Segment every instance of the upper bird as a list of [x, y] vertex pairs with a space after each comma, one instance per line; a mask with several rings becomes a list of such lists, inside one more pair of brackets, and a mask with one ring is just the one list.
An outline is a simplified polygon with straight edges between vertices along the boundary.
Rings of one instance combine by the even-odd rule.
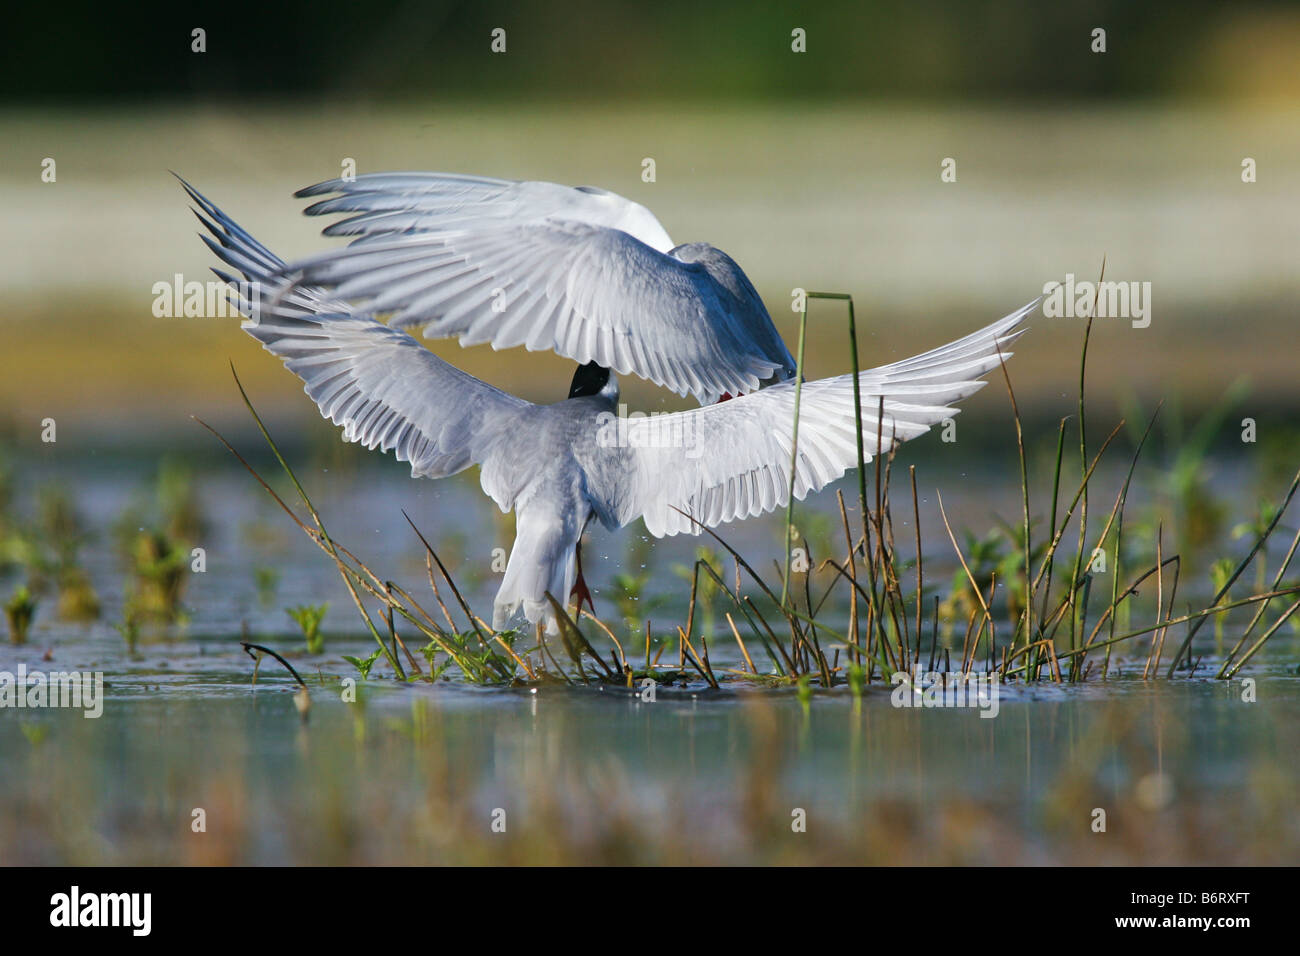
[[[662, 228], [645, 209], [604, 191], [436, 174], [386, 174], [311, 186], [299, 195], [342, 194], [307, 211], [358, 213], [325, 231], [358, 237], [346, 248], [287, 265], [186, 183], [211, 249], [260, 291], [255, 302], [238, 286], [231, 295], [249, 318], [242, 326], [299, 377], [325, 417], [343, 427], [344, 437], [410, 462], [413, 476], [444, 477], [478, 464], [483, 489], [503, 511], [516, 510], [517, 535], [494, 606], [493, 627], [504, 628], [517, 612], [558, 629], [546, 595], [568, 596], [580, 575], [578, 544], [591, 519], [613, 529], [641, 518], [654, 536], [689, 532], [784, 507], [789, 499], [795, 415], [794, 364], [752, 286], [732, 260], [709, 245], [672, 246]], [[866, 460], [956, 414], [952, 404], [984, 386], [980, 377], [998, 366], [1037, 300], [979, 331], [916, 357], [858, 374]], [[452, 367], [400, 328], [413, 325], [466, 341], [553, 349], [580, 362], [566, 400], [545, 406], [521, 400]], [[859, 460], [852, 373], [803, 384], [792, 491], [798, 500], [841, 476]], [[629, 371], [705, 401], [747, 393], [733, 400], [651, 418], [617, 419], [618, 383], [612, 370]]]
[[354, 237], [352, 245], [294, 263], [294, 276], [306, 284], [327, 288], [371, 313], [390, 313], [393, 328], [422, 327], [425, 337], [457, 337], [462, 345], [489, 343], [497, 350], [521, 345], [640, 377], [707, 404], [794, 376], [796, 365], [749, 279], [729, 256], [705, 242], [674, 245], [658, 220], [643, 206], [602, 189], [438, 173], [380, 173], [324, 182], [298, 191], [299, 198], [335, 194], [306, 208], [307, 215], [352, 214], [324, 229], [325, 235]]

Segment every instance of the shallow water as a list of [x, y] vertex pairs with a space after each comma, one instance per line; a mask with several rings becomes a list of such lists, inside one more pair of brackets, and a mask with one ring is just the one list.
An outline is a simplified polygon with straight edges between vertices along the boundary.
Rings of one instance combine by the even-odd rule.
[[[103, 672], [106, 687], [101, 718], [57, 709], [0, 711], [0, 861], [50, 863], [944, 862], [1293, 863], [1300, 859], [1299, 777], [1293, 756], [1300, 741], [1300, 684], [1296, 640], [1287, 629], [1242, 673], [1256, 683], [1214, 681], [1208, 663], [1191, 678], [1142, 682], [1139, 662], [1118, 655], [1110, 679], [1069, 686], [1002, 684], [995, 718], [969, 708], [895, 707], [892, 689], [876, 683], [858, 700], [844, 687], [810, 694], [725, 680], [719, 692], [699, 682], [657, 688], [653, 702], [626, 688], [547, 685], [535, 690], [399, 683], [381, 662], [348, 702], [344, 680], [358, 675], [341, 655], [367, 656], [372, 650], [332, 566], [240, 471], [225, 467], [201, 471], [207, 569], [187, 581], [187, 623], [145, 633], [134, 655], [111, 624], [121, 619], [125, 567], [110, 545], [110, 526], [149, 481], [151, 462], [105, 461], [92, 470], [29, 462], [19, 504], [44, 480], [73, 489], [94, 537], [82, 552], [105, 608], [91, 626], [58, 622], [46, 606], [25, 647], [0, 646], [0, 670]], [[416, 590], [424, 578], [422, 551], [400, 513], [404, 507], [440, 549], [471, 602], [484, 613], [495, 587], [490, 548], [509, 545], [510, 534], [471, 482], [410, 482], [399, 466], [317, 467], [302, 472], [332, 533], [375, 567]], [[594, 535], [585, 561], [601, 611], [611, 611], [612, 574], [634, 563], [649, 565], [648, 595], [674, 594], [651, 615], [667, 624], [682, 620], [685, 587], [672, 566], [691, 562], [700, 539], [670, 539], [640, 553], [638, 531]], [[955, 524], [982, 527], [992, 511], [1015, 515], [1018, 489], [987, 480], [975, 469], [946, 477], [944, 502]], [[727, 528], [728, 540], [769, 566], [779, 552], [780, 518]], [[309, 656], [284, 607], [327, 600], [326, 653]], [[311, 709], [300, 718], [289, 674], [269, 657], [256, 666], [237, 644], [244, 633], [288, 657], [310, 686]], [[733, 642], [719, 636], [709, 648], [719, 674], [742, 663]], [[259, 595], [253, 569], [273, 565], [282, 575], [270, 600]], [[921, 521], [928, 535], [943, 534], [927, 495]], [[811, 509], [839, 520], [833, 494], [822, 494]], [[1195, 649], [1212, 660], [1217, 644], [1207, 625]]]
[[[253, 663], [227, 638], [212, 637], [144, 647], [133, 660], [107, 639], [62, 648], [46, 663], [38, 648], [5, 649], [3, 668], [105, 670], [103, 716], [89, 720], [69, 710], [8, 711], [0, 722], [0, 857], [6, 862], [932, 862], [1296, 862], [1300, 836], [1296, 813], [1300, 679], [1275, 667], [1257, 670], [1256, 703], [1244, 703], [1239, 682], [1110, 680], [1074, 687], [1000, 686], [996, 718], [981, 718], [978, 709], [896, 708], [887, 687], [870, 687], [859, 702], [846, 690], [814, 694], [806, 707], [791, 690], [660, 688], [653, 702], [622, 688], [544, 686], [535, 691], [475, 688], [454, 682], [414, 686], [383, 679], [364, 681], [356, 703], [343, 701], [337, 652], [366, 654], [365, 643], [334, 644], [317, 660], [280, 645], [312, 687], [307, 720], [294, 707], [292, 679], [269, 658], [252, 684]], [[1091, 831], [1098, 807], [1108, 814], [1106, 833]], [[195, 808], [203, 808], [206, 832], [192, 833]], [[791, 830], [799, 809], [806, 813], [807, 832]], [[505, 833], [492, 832], [493, 816], [504, 811]]]

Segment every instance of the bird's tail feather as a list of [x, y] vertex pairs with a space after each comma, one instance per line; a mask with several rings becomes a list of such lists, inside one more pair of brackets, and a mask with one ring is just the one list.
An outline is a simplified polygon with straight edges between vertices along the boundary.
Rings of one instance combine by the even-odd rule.
[[530, 623], [545, 621], [548, 634], [558, 634], [558, 624], [546, 595], [548, 591], [562, 605], [567, 599], [576, 579], [576, 550], [582, 529], [574, 522], [554, 513], [539, 514], [524, 508], [519, 510], [515, 541], [502, 582], [494, 603], [493, 629], [503, 630], [520, 610]]

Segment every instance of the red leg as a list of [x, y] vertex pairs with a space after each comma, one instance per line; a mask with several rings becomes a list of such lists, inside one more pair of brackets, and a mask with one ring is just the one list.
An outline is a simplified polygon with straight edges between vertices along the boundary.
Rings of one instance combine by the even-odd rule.
[[576, 547], [577, 578], [570, 595], [571, 598], [576, 597], [576, 606], [580, 611], [585, 600], [594, 617], [595, 612], [593, 600], [583, 575], [581, 561], [581, 542]]

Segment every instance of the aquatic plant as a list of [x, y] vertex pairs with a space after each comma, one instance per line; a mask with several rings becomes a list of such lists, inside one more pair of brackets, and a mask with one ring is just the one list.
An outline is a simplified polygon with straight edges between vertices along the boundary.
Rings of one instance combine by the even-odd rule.
[[209, 528], [190, 464], [166, 456], [160, 462], [152, 485], [138, 493], [133, 504], [120, 513], [111, 530], [119, 552], [128, 565], [130, 578], [127, 591], [127, 612], [137, 627], [146, 624], [170, 624], [186, 620], [186, 612], [182, 602], [191, 571], [194, 543], [202, 541]]
[[160, 462], [155, 483], [155, 500], [164, 533], [174, 539], [187, 543], [199, 542], [205, 537], [208, 527], [192, 469], [188, 464], [174, 458], [166, 457]]
[[327, 602], [320, 605], [301, 605], [285, 609], [286, 613], [299, 625], [306, 642], [308, 653], [313, 654], [324, 653], [324, 639], [320, 629], [321, 623], [330, 606]]
[[352, 664], [358, 671], [363, 680], [368, 679], [370, 671], [373, 665], [378, 659], [382, 652], [382, 648], [378, 648], [365, 658], [360, 658], [350, 655], [343, 655], [343, 659]]
[[5, 606], [10, 639], [13, 644], [18, 645], [26, 643], [29, 630], [37, 605], [37, 601], [29, 588], [25, 585], [19, 585], [11, 595]]
[[254, 568], [253, 572], [259, 603], [264, 607], [268, 607], [273, 603], [279, 584], [281, 576], [280, 571], [273, 567], [263, 565]]
[[71, 566], [61, 570], [58, 581], [58, 614], [61, 619], [69, 621], [88, 621], [97, 619], [102, 611], [100, 601], [86, 570], [79, 566]]
[[[1269, 506], [1249, 529], [1253, 544], [1244, 560], [1227, 560], [1208, 606], [1175, 614], [1183, 556], [1166, 545], [1162, 522], [1147, 541], [1125, 540], [1125, 507], [1135, 470], [1161, 409], [1140, 430], [1121, 485], [1098, 526], [1090, 515], [1099, 466], [1127, 425], [1120, 420], [1095, 450], [1089, 448], [1085, 395], [1090, 318], [1083, 332], [1076, 406], [1078, 482], [1064, 485], [1069, 417], [1061, 418], [1048, 488], [1032, 492], [1022, 422], [1009, 370], [1001, 368], [1015, 434], [1021, 505], [1018, 524], [1003, 523], [988, 536], [955, 533], [938, 492], [938, 516], [958, 566], [944, 594], [926, 581], [925, 564], [944, 558], [923, 551], [916, 466], [906, 473], [915, 557], [903, 561], [897, 551], [891, 490], [895, 451], [876, 456], [869, 465], [860, 439], [856, 510], [838, 493], [843, 549], [839, 555], [815, 554], [807, 538], [795, 532], [794, 507], [787, 508], [785, 541], [798, 542], [807, 567], [791, 563], [795, 548], [787, 547], [773, 584], [713, 529], [702, 528], [721, 551], [700, 550], [692, 567], [678, 569], [690, 585], [685, 622], [666, 629], [653, 660], [651, 625], [642, 608], [645, 656], [634, 664], [619, 637], [596, 616], [550, 597], [561, 629], [557, 640], [537, 628], [533, 647], [523, 647], [516, 632], [497, 633], [471, 611], [441, 557], [408, 516], [407, 520], [422, 546], [435, 616], [404, 588], [381, 577], [329, 535], [321, 517], [235, 376], [240, 395], [307, 514], [301, 518], [218, 432], [205, 426], [231, 451], [298, 527], [332, 559], [377, 649], [369, 662], [350, 659], [365, 674], [381, 656], [400, 680], [432, 680], [454, 666], [468, 682], [493, 683], [673, 681], [694, 678], [715, 689], [723, 680], [826, 688], [847, 683], [854, 690], [925, 663], [930, 670], [995, 673], [1003, 680], [1072, 682], [1109, 674], [1124, 649], [1139, 648], [1136, 663], [1150, 679], [1201, 670], [1192, 641], [1206, 618], [1255, 611], [1243, 637], [1221, 662], [1219, 677], [1231, 677], [1255, 655], [1300, 605], [1291, 602], [1247, 645], [1272, 602], [1300, 594], [1300, 584], [1285, 578], [1300, 532], [1267, 588], [1230, 599], [1229, 592], [1249, 566], [1264, 581], [1269, 541], [1300, 485], [1299, 471], [1281, 501]], [[715, 600], [745, 664], [716, 672], [709, 654]], [[645, 582], [625, 574], [623, 598], [616, 602], [628, 634]], [[1210, 428], [1202, 422], [1179, 474], [1197, 476]], [[858, 369], [852, 298], [841, 294], [809, 293], [808, 298], [846, 302], [853, 371]], [[427, 674], [398, 631], [398, 623], [420, 635]], [[1168, 657], [1165, 644], [1171, 628], [1186, 625], [1186, 633]], [[678, 648], [676, 668], [660, 668], [659, 658], [670, 643]], [[608, 638], [604, 652], [591, 641]], [[1132, 625], [1138, 612], [1147, 623]]]
[[123, 610], [123, 619], [113, 626], [121, 634], [128, 648], [128, 653], [133, 657], [136, 653], [140, 636], [140, 625], [138, 615], [133, 609], [129, 600]]
[[46, 485], [38, 494], [35, 518], [29, 523], [12, 520], [4, 523], [8, 530], [2, 540], [5, 562], [23, 568], [27, 585], [34, 594], [57, 593], [57, 614], [63, 620], [86, 621], [98, 618], [101, 605], [89, 576], [78, 560], [81, 548], [93, 538], [71, 495], [58, 485]]
[[139, 530], [132, 541], [131, 554], [132, 579], [127, 602], [132, 617], [138, 622], [170, 623], [184, 618], [181, 600], [189, 577], [190, 551], [186, 546], [168, 536], [164, 531], [146, 527]]

